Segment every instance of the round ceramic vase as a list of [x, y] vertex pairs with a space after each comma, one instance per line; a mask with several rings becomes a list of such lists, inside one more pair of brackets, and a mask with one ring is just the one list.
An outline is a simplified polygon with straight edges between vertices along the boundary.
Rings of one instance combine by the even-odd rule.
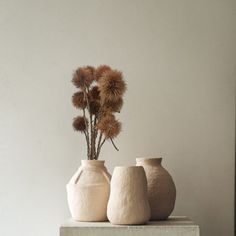
[[136, 158], [137, 166], [143, 166], [146, 174], [148, 185], [148, 197], [150, 205], [151, 211], [151, 220], [164, 220], [168, 218], [172, 212], [174, 208], [176, 196], [176, 189], [175, 185], [171, 176], [167, 171], [161, 164], [163, 158]]
[[110, 191], [110, 175], [104, 165], [105, 161], [99, 160], [82, 160], [81, 165], [66, 186], [67, 190], [67, 195], [69, 208], [73, 219], [77, 221], [107, 221], [107, 205], [109, 197]]
[[107, 214], [109, 221], [113, 224], [128, 225], [141, 224], [145, 224], [150, 218], [150, 208], [148, 200], [147, 189], [147, 181], [145, 173], [143, 167], [139, 166], [131, 166], [129, 167], [115, 167], [113, 175], [111, 181], [111, 189], [109, 201], [108, 200]]

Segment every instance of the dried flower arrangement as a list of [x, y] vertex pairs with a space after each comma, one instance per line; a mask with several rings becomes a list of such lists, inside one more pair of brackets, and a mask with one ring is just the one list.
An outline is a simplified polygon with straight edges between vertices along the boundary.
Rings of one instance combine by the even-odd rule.
[[72, 95], [72, 102], [74, 106], [82, 111], [82, 116], [75, 117], [73, 123], [74, 130], [84, 133], [87, 145], [87, 160], [97, 160], [99, 156], [102, 147], [106, 140], [110, 140], [116, 150], [118, 150], [113, 140], [121, 132], [121, 123], [116, 119], [115, 114], [116, 112], [120, 112], [123, 104], [123, 96], [126, 90], [126, 84], [123, 79], [123, 76], [121, 72], [113, 69], [106, 65], [102, 65], [96, 68], [92, 67], [93, 66], [80, 67], [76, 70], [73, 76], [72, 83], [80, 90]]

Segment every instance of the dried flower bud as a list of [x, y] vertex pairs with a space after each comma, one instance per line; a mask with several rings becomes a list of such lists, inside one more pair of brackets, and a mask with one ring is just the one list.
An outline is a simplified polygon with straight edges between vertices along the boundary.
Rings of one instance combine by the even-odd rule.
[[[96, 71], [94, 67], [92, 66], [86, 66], [86, 70], [87, 68], [93, 76], [94, 77], [95, 75], [95, 71]], [[93, 78], [93, 79], [94, 79], [94, 78]]]
[[104, 72], [111, 70], [112, 69], [108, 66], [106, 65], [102, 65], [98, 67], [95, 72], [95, 78], [98, 82], [99, 80], [102, 76], [103, 76]]
[[117, 100], [105, 101], [104, 105], [104, 109], [105, 113], [106, 111], [111, 112], [120, 112], [123, 105], [123, 100], [120, 96]]
[[106, 101], [112, 101], [117, 100], [121, 97], [122, 97], [126, 90], [126, 84], [123, 79], [122, 73], [120, 71], [114, 70], [109, 70], [111, 71], [106, 71], [103, 75], [103, 76], [99, 81], [99, 86], [100, 94], [102, 102], [103, 103]]
[[74, 118], [73, 123], [74, 130], [77, 131], [84, 132], [86, 129], [86, 127], [88, 123], [87, 119], [81, 116], [77, 116], [79, 117]]
[[75, 72], [72, 79], [72, 83], [78, 88], [80, 88], [89, 87], [91, 83], [92, 83], [94, 78], [93, 73], [91, 70], [91, 68], [85, 67], [80, 67], [82, 68], [78, 68]]
[[73, 93], [75, 94], [72, 97], [72, 102], [75, 107], [80, 109], [84, 109], [85, 108], [87, 104], [86, 100], [84, 96], [84, 94], [81, 90], [80, 92]]
[[100, 98], [100, 93], [98, 87], [99, 86], [96, 86], [92, 87], [92, 88], [89, 92], [89, 97], [90, 95], [91, 99], [95, 100], [99, 100]]
[[115, 119], [114, 115], [107, 115], [103, 117], [102, 118], [99, 122], [98, 121], [97, 127], [102, 133], [105, 137], [107, 139], [112, 139], [114, 138], [120, 133], [121, 129], [121, 123]]
[[93, 100], [89, 103], [90, 113], [94, 115], [98, 114], [99, 111], [101, 106], [100, 107], [100, 103], [96, 100]]

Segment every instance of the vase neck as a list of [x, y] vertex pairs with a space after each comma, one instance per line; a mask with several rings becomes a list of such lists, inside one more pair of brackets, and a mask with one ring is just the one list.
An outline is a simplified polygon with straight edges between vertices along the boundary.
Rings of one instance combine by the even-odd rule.
[[136, 158], [136, 161], [138, 165], [161, 165], [162, 159], [163, 158]]
[[84, 166], [89, 166], [92, 167], [90, 166], [97, 167], [104, 167], [104, 165], [105, 161], [103, 160], [81, 160], [81, 165]]

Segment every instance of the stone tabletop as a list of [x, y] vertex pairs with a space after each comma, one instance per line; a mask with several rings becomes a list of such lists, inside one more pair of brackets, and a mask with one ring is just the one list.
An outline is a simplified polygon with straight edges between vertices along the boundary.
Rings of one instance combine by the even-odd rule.
[[78, 222], [71, 220], [69, 220], [60, 226], [60, 236], [156, 236], [154, 235], [163, 236], [199, 236], [199, 226], [194, 223], [193, 221], [188, 218], [183, 216], [181, 217], [171, 217], [165, 221], [151, 221], [144, 225], [113, 225], [108, 222]]

